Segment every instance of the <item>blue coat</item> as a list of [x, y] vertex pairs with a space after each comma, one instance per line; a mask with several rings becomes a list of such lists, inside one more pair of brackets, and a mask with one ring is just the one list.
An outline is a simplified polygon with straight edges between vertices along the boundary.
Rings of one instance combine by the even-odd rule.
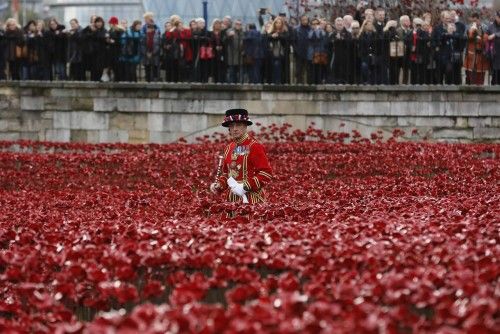
[[141, 43], [143, 36], [142, 31], [133, 31], [130, 27], [126, 32], [121, 35], [120, 43], [121, 45], [121, 54], [120, 61], [128, 62], [135, 64], [139, 64], [141, 60]]
[[243, 40], [243, 49], [245, 54], [256, 59], [260, 59], [264, 58], [264, 53], [262, 47], [262, 40], [261, 33], [256, 30], [250, 30], [245, 32]]
[[152, 52], [152, 56], [148, 58], [147, 55], [148, 51], [147, 50], [147, 27], [145, 24], [142, 29], [141, 54], [141, 58], [144, 65], [151, 65], [158, 66], [160, 65], [161, 45], [161, 32], [158, 26], [154, 25], [153, 47]]
[[309, 39], [309, 34], [312, 30], [309, 26], [305, 27], [301, 25], [300, 25], [294, 30], [294, 34], [293, 38], [294, 44], [293, 43], [295, 53], [297, 57], [304, 59], [308, 59]]
[[314, 30], [310, 29], [308, 36], [309, 43], [308, 44], [307, 54], [307, 58], [310, 62], [313, 58], [313, 55], [319, 52], [326, 53], [327, 37], [326, 32], [321, 29]]

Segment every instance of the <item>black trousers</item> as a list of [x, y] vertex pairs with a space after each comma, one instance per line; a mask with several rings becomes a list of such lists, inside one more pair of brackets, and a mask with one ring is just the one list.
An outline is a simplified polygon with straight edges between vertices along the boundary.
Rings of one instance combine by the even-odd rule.
[[71, 63], [70, 66], [70, 79], [74, 81], [84, 81], [86, 80], [85, 75], [85, 71], [83, 63]]

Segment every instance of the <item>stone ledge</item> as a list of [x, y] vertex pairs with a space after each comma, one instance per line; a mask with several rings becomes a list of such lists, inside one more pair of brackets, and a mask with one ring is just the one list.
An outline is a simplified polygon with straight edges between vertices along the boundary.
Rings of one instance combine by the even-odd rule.
[[127, 90], [131, 90], [135, 91], [139, 89], [154, 90], [161, 90], [184, 91], [188, 90], [217, 92], [222, 91], [226, 92], [239, 91], [286, 92], [397, 92], [454, 92], [467, 94], [472, 93], [500, 93], [500, 86], [473, 86], [465, 85], [457, 86], [451, 85], [447, 86], [443, 85], [282, 85], [260, 84], [219, 84], [197, 83], [167, 83], [163, 82], [153, 83], [126, 83], [74, 82], [68, 81], [64, 82], [20, 81], [4, 81], [0, 83], [0, 92], [10, 94], [11, 90], [17, 88], [28, 89], [92, 89], [105, 90], [110, 89]]

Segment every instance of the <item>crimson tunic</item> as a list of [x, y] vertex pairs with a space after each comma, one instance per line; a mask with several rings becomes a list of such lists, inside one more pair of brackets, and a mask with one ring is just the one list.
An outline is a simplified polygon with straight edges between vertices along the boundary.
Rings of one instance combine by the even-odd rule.
[[246, 195], [250, 204], [260, 203], [265, 201], [265, 194], [263, 188], [272, 178], [272, 170], [268, 161], [263, 145], [258, 142], [246, 133], [242, 138], [235, 142], [231, 142], [225, 149], [224, 156], [222, 174], [219, 179], [219, 183], [226, 194], [229, 201], [234, 202], [241, 202], [242, 198], [232, 193], [228, 187], [227, 183], [227, 179], [232, 176], [237, 181], [244, 184], [244, 186], [247, 191]]

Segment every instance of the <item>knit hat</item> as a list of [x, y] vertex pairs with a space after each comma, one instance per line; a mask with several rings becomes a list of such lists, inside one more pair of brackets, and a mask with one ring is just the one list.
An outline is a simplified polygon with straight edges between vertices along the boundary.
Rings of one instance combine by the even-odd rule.
[[224, 122], [223, 120], [222, 126], [224, 127], [228, 127], [230, 123], [237, 122], [242, 122], [246, 124], [247, 125], [251, 125], [254, 123], [249, 119], [248, 112], [248, 111], [244, 109], [230, 109], [225, 112]]
[[112, 16], [112, 18], [111, 16], [108, 22], [111, 25], [118, 25], [119, 23], [119, 21], [117, 17], [116, 16]]

